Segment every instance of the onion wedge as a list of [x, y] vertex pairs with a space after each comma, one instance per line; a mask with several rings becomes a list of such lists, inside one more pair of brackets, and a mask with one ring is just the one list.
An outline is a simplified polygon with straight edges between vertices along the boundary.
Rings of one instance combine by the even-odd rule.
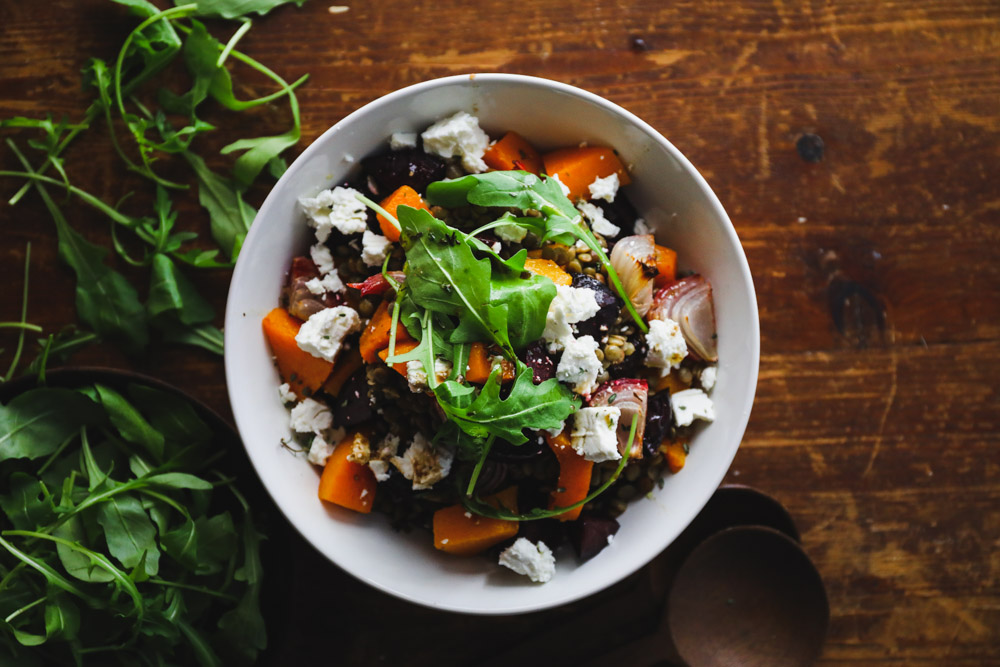
[[702, 360], [715, 363], [718, 359], [715, 320], [711, 284], [704, 278], [697, 274], [670, 283], [655, 293], [652, 305], [648, 312], [648, 319], [670, 319], [677, 322], [690, 350]]

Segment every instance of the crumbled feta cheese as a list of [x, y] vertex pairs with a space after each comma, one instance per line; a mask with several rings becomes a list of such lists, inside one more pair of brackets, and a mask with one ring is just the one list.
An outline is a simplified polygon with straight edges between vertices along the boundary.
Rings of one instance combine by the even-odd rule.
[[327, 405], [311, 398], [306, 398], [292, 408], [290, 415], [290, 428], [299, 433], [319, 433], [328, 428], [332, 425], [332, 414]]
[[308, 219], [308, 223], [315, 229], [316, 238], [320, 243], [325, 242], [334, 228], [344, 234], [360, 233], [367, 228], [367, 212], [365, 204], [357, 198], [359, 192], [352, 188], [338, 186], [330, 190], [323, 190], [315, 197], [300, 197], [299, 202]]
[[412, 148], [416, 148], [417, 144], [417, 134], [414, 132], [395, 132], [390, 137], [389, 141], [390, 149], [395, 151]]
[[445, 158], [456, 157], [461, 158], [463, 166], [470, 173], [479, 173], [487, 171], [487, 166], [483, 160], [483, 156], [489, 144], [489, 137], [479, 126], [478, 119], [464, 111], [461, 111], [434, 124], [422, 133], [423, 147], [426, 152]]
[[661, 320], [649, 320], [649, 330], [645, 336], [648, 349], [645, 362], [649, 366], [663, 369], [668, 372], [671, 368], [678, 368], [688, 353], [687, 346], [679, 325], [676, 321], [668, 318]]
[[335, 267], [331, 251], [328, 247], [323, 244], [319, 243], [310, 247], [310, 255], [312, 260], [316, 266], [321, 276], [324, 276], [334, 271]]
[[430, 442], [422, 434], [417, 433], [402, 456], [395, 456], [390, 460], [406, 479], [412, 480], [412, 490], [422, 490], [431, 488], [435, 483], [445, 478], [449, 474], [454, 456], [452, 451], [444, 447], [437, 446]]
[[288, 382], [280, 384], [278, 388], [279, 395], [283, 403], [288, 404], [295, 403], [298, 399], [295, 393], [291, 389], [291, 387]]
[[333, 362], [346, 336], [361, 329], [361, 322], [360, 317], [354, 309], [347, 306], [335, 306], [314, 313], [301, 327], [295, 338], [298, 347], [311, 355]]
[[592, 199], [602, 199], [610, 203], [614, 201], [616, 195], [620, 185], [619, 177], [617, 173], [613, 173], [605, 178], [597, 177], [588, 187]]
[[597, 377], [603, 369], [602, 363], [595, 353], [599, 346], [592, 336], [588, 335], [568, 341], [556, 371], [556, 378], [563, 382], [573, 385], [573, 391], [582, 395], [588, 395], [594, 390]]
[[306, 459], [311, 463], [318, 466], [325, 466], [328, 459], [332, 454], [335, 446], [329, 443], [318, 433], [313, 439]]
[[[427, 374], [421, 360], [412, 360], [407, 362], [407, 372], [406, 376], [411, 392], [418, 393], [428, 389], [428, 381]], [[451, 374], [452, 366], [452, 362], [439, 358], [435, 358], [435, 377], [439, 383], [444, 381]]]
[[564, 196], [568, 197], [570, 194], [570, 188], [563, 183], [560, 179], [557, 173], [549, 175], [549, 178], [557, 183]]
[[699, 376], [702, 387], [705, 392], [709, 392], [715, 387], [717, 376], [717, 366], [713, 365], [710, 365], [703, 368]]
[[610, 460], [619, 460], [621, 456], [618, 447], [617, 427], [621, 414], [620, 408], [614, 406], [583, 407], [574, 413], [574, 426], [570, 436], [572, 447], [578, 454], [587, 460], [598, 462]]
[[715, 416], [713, 402], [702, 389], [687, 389], [670, 395], [670, 401], [676, 426], [680, 427], [689, 425], [696, 419], [701, 419], [707, 421], [714, 421]]
[[527, 576], [533, 581], [539, 583], [544, 583], [551, 580], [555, 573], [555, 559], [553, 553], [544, 542], [540, 541], [536, 545], [526, 538], [520, 537], [509, 547], [500, 554], [499, 564], [510, 569], [519, 574]]
[[573, 331], [572, 324], [584, 321], [596, 315], [600, 308], [596, 300], [595, 291], [585, 288], [575, 288], [571, 286], [556, 285], [557, 293], [550, 304], [542, 337], [549, 343], [549, 352], [555, 352], [564, 347], [573, 337]]
[[647, 224], [646, 220], [640, 217], [635, 220], [634, 227], [634, 233], [637, 235], [645, 235], [653, 233]]
[[612, 238], [616, 236], [620, 233], [620, 228], [607, 220], [602, 209], [595, 205], [585, 201], [578, 202], [577, 207], [588, 221], [593, 232], [600, 234], [605, 237]]
[[500, 241], [496, 241], [490, 246], [494, 253], [499, 253], [502, 249], [502, 245]]
[[321, 278], [312, 278], [304, 284], [311, 293], [317, 295], [322, 295], [328, 292], [339, 292], [343, 291], [345, 287], [335, 268]]
[[512, 224], [506, 223], [497, 226], [493, 230], [494, 234], [501, 240], [510, 243], [521, 243], [527, 234], [527, 230], [523, 227]]
[[388, 480], [390, 476], [390, 463], [392, 458], [396, 456], [400, 440], [395, 434], [390, 433], [386, 435], [368, 461], [368, 465], [374, 474], [378, 482], [382, 482]]
[[369, 266], [381, 266], [384, 261], [389, 248], [391, 244], [387, 237], [373, 233], [366, 229], [362, 238], [362, 259], [365, 264]]

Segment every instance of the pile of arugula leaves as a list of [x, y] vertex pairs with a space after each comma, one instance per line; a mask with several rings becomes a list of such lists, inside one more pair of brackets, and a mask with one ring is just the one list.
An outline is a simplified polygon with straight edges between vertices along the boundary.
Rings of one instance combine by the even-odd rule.
[[[425, 369], [434, 369], [439, 357], [451, 363], [449, 377], [439, 382], [435, 372], [427, 370], [428, 384], [447, 420], [435, 439], [455, 447], [462, 458], [476, 461], [465, 491], [467, 507], [479, 513], [494, 516], [496, 510], [474, 498], [476, 480], [497, 437], [517, 446], [529, 441], [523, 430], [557, 430], [580, 406], [580, 399], [554, 378], [535, 384], [532, 370], [517, 356], [529, 344], [541, 338], [556, 289], [552, 280], [525, 271], [526, 249], [505, 260], [475, 235], [501, 225], [519, 226], [535, 234], [540, 241], [572, 244], [582, 240], [602, 263], [633, 318], [644, 331], [647, 327], [635, 310], [601, 245], [555, 180], [520, 171], [496, 171], [431, 183], [426, 194], [428, 203], [451, 208], [469, 205], [505, 209], [498, 219], [467, 234], [434, 217], [429, 211], [399, 206], [396, 218], [368, 200], [364, 201], [400, 228], [400, 242], [406, 254], [405, 282], [397, 285], [383, 265], [383, 275], [398, 291], [393, 307], [388, 364], [419, 360]], [[460, 379], [468, 362], [469, 344], [489, 340], [514, 367], [514, 380], [508, 389], [501, 388], [501, 364], [495, 363], [481, 390]], [[419, 344], [404, 354], [395, 354], [395, 331], [401, 322]], [[538, 211], [538, 216], [515, 217], [509, 210]], [[553, 513], [519, 515], [521, 519], [544, 518], [565, 510]]]
[[[55, 224], [60, 258], [75, 272], [77, 317], [87, 330], [68, 329], [40, 342], [55, 354], [69, 352], [98, 339], [113, 342], [132, 355], [147, 349], [152, 329], [166, 341], [195, 345], [221, 355], [223, 333], [213, 325], [214, 312], [180, 266], [196, 269], [231, 268], [257, 210], [244, 197], [263, 172], [278, 178], [287, 166], [281, 154], [300, 139], [300, 117], [295, 90], [307, 77], [290, 84], [260, 62], [234, 48], [252, 25], [250, 14], [264, 14], [283, 4], [302, 5], [306, 0], [197, 0], [162, 10], [147, 0], [111, 0], [128, 8], [140, 21], [124, 41], [113, 63], [92, 57], [83, 68], [83, 85], [96, 96], [78, 122], [18, 117], [0, 120], [0, 129], [39, 131], [41, 136], [26, 143], [42, 156], [35, 164], [10, 137], [5, 142], [23, 169], [0, 171], [0, 177], [26, 181], [7, 203], [15, 206], [32, 187], [39, 193]], [[78, 136], [103, 124], [126, 169], [142, 176], [155, 191], [150, 210], [126, 212], [126, 191], [116, 206], [73, 186], [62, 155]], [[223, 155], [237, 155], [230, 176], [213, 172], [191, 147], [195, 139], [216, 128], [199, 117], [207, 100], [237, 112], [287, 99], [292, 126], [281, 134], [240, 139], [221, 149]], [[72, 225], [51, 191], [60, 191], [99, 211], [111, 221], [112, 247], [121, 261], [148, 269], [148, 293], [144, 304], [137, 289], [124, 275], [106, 263], [109, 249], [87, 241]], [[196, 185], [198, 201], [210, 217], [214, 250], [192, 245], [198, 234], [179, 229], [171, 198], [191, 191]], [[264, 75], [278, 87], [273, 93], [251, 100], [237, 100], [227, 63], [234, 61]], [[225, 44], [217, 40], [197, 18], [238, 19], [239, 27]], [[166, 85], [170, 65], [181, 60], [191, 80], [191, 89], [179, 95]], [[158, 165], [172, 157], [189, 168], [190, 183], [166, 179]]]
[[251, 663], [266, 646], [266, 631], [259, 607], [262, 580], [258, 533], [245, 500], [227, 477], [211, 467], [224, 452], [223, 443], [186, 399], [139, 384], [128, 384], [124, 394], [100, 383], [74, 389], [41, 387], [22, 393], [0, 408], [0, 663], [6, 665], [81, 664], [158, 665], [177, 664], [209, 666]]

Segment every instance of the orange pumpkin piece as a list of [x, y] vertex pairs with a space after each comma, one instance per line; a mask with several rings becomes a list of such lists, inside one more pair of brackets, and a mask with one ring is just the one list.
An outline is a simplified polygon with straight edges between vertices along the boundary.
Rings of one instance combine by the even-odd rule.
[[685, 465], [687, 453], [686, 448], [687, 444], [687, 440], [666, 440], [658, 447], [663, 454], [671, 472], [676, 473], [680, 471]]
[[484, 162], [491, 168], [497, 170], [523, 170], [539, 175], [544, 167], [540, 154], [525, 139], [515, 132], [508, 132], [499, 140], [488, 147], [483, 157]]
[[544, 276], [548, 278], [557, 285], [568, 286], [572, 284], [572, 277], [555, 262], [549, 259], [535, 258], [529, 256], [525, 261], [524, 267], [528, 271], [536, 275]]
[[690, 388], [690, 384], [684, 381], [679, 377], [679, 373], [675, 371], [671, 371], [670, 373], [656, 380], [656, 384], [651, 387], [654, 392], [659, 392], [664, 390], [668, 390], [672, 393], [676, 393]]
[[[433, 516], [434, 548], [457, 555], [470, 555], [479, 553], [490, 547], [516, 535], [519, 527], [518, 522], [484, 517], [474, 514], [459, 503], [436, 511]], [[495, 507], [517, 513], [517, 486], [512, 486], [483, 500]]]
[[658, 245], [654, 246], [655, 252], [656, 266], [658, 273], [654, 280], [654, 286], [657, 288], [661, 287], [676, 280], [676, 267], [677, 253], [673, 250], [664, 246]]
[[[401, 341], [397, 336], [397, 340], [394, 351], [396, 355], [401, 355], [411, 351], [419, 345], [416, 341], [410, 340]], [[399, 362], [392, 365], [393, 369], [400, 373], [403, 377], [407, 376], [407, 362]], [[389, 348], [387, 347], [378, 352], [377, 356], [384, 361], [388, 358]]]
[[[402, 185], [380, 203], [381, 207], [393, 217], [397, 217], [397, 208], [402, 205], [409, 206], [417, 209], [430, 210], [418, 192], [408, 185]], [[400, 230], [389, 220], [380, 214], [377, 217], [380, 228], [384, 236], [395, 243], [400, 237]]]
[[[552, 493], [550, 498], [549, 509], [570, 506], [586, 498], [590, 490], [593, 462], [582, 457], [572, 448], [570, 438], [566, 430], [556, 436], [546, 436], [547, 443], [555, 454], [559, 463], [559, 476], [557, 484], [557, 490]], [[582, 505], [557, 516], [560, 521], [568, 521], [577, 519], [582, 511]]]
[[318, 495], [320, 499], [362, 513], [370, 513], [373, 507], [377, 484], [374, 474], [369, 467], [348, 459], [353, 447], [355, 438], [366, 438], [362, 433], [353, 433], [341, 440], [334, 449], [323, 470], [319, 484]]
[[357, 349], [352, 348], [344, 351], [338, 356], [331, 374], [323, 385], [323, 391], [332, 397], [336, 397], [350, 376], [364, 365], [364, 361]]
[[[378, 307], [360, 336], [359, 348], [362, 359], [367, 363], [375, 363], [379, 351], [388, 347], [390, 338], [392, 318], [392, 301], [383, 301]], [[401, 322], [397, 322], [396, 337], [397, 344], [404, 341], [413, 341], [406, 328]]]
[[294, 317], [282, 308], [275, 308], [266, 315], [262, 322], [263, 331], [274, 354], [280, 375], [300, 399], [310, 396], [320, 389], [331, 373], [334, 364], [324, 359], [315, 357], [299, 348], [295, 338], [303, 322]]
[[546, 174], [557, 177], [570, 191], [569, 196], [571, 200], [590, 199], [589, 185], [596, 179], [608, 177], [613, 173], [618, 173], [620, 186], [630, 184], [630, 177], [613, 148], [584, 146], [556, 150], [544, 155], [543, 160]]
[[[470, 345], [468, 364], [465, 378], [467, 382], [477, 384], [485, 384], [489, 377], [492, 367], [492, 356], [485, 343], [475, 342]], [[501, 362], [501, 382], [505, 383], [513, 380], [515, 369], [512, 363], [504, 358]]]

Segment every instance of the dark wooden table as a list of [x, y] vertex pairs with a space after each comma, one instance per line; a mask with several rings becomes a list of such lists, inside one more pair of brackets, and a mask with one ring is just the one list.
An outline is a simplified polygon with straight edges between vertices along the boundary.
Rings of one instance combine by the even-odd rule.
[[[822, 664], [997, 664], [1000, 647], [1000, 396], [1000, 7], [995, 0], [883, 2], [608, 2], [585, 0], [528, 3], [389, 0], [350, 4], [349, 12], [331, 13], [328, 2], [312, 1], [259, 20], [240, 47], [289, 79], [312, 74], [302, 91], [303, 146], [342, 116], [384, 93], [420, 80], [469, 71], [517, 72], [561, 80], [601, 94], [650, 122], [692, 160], [719, 194], [743, 242], [757, 287], [762, 337], [760, 376], [753, 416], [727, 481], [759, 486], [786, 504], [799, 525], [804, 546], [826, 581], [832, 610]], [[340, 572], [292, 535], [281, 545], [288, 562], [273, 579], [286, 595], [267, 665], [318, 655], [347, 664], [478, 664], [505, 654], [520, 664], [577, 662], [628, 640], [657, 615], [656, 574], [650, 569], [593, 598], [550, 612], [510, 618], [468, 618], [422, 609], [375, 592]], [[0, 2], [0, 116], [62, 114], [77, 119], [88, 102], [77, 73], [89, 55], [112, 58], [133, 22], [111, 2], [66, 0], [25, 3]], [[17, 319], [25, 244], [33, 244], [29, 319], [51, 332], [75, 320], [72, 273], [58, 261], [52, 221], [34, 193], [15, 208], [0, 204], [0, 319]], [[141, 370], [185, 388], [224, 413], [228, 411], [222, 360], [198, 350], [165, 345], [135, 360], [106, 345], [84, 350], [72, 360]], [[77, 183], [111, 202], [142, 184], [125, 173], [102, 131], [70, 149], [68, 166]], [[71, 222], [91, 239], [108, 243], [108, 222], [82, 207], [71, 208]], [[222, 318], [229, 274], [214, 270], [195, 278]], [[283, 106], [241, 122], [280, 125], [288, 120]], [[187, 224], [207, 236], [207, 219], [195, 205], [182, 211]], [[219, 130], [225, 141], [243, 136], [238, 125]], [[20, 185], [3, 179], [2, 202]], [[14, 340], [4, 331], [5, 367]], [[0, 166], [17, 168], [3, 149]]]

